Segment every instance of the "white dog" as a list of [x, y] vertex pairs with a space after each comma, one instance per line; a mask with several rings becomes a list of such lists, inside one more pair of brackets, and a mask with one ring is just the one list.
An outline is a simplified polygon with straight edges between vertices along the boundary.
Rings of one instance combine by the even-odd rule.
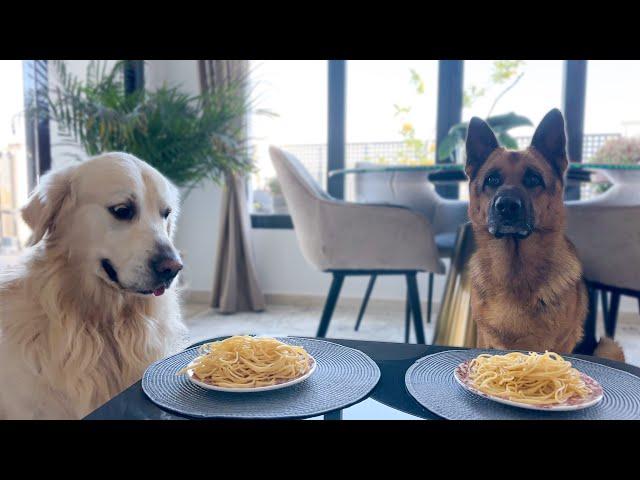
[[39, 419], [81, 418], [139, 379], [149, 364], [178, 350], [186, 337], [175, 290], [168, 288], [183, 265], [171, 241], [178, 211], [178, 192], [158, 171], [134, 156], [122, 153], [109, 153], [45, 175], [22, 211], [23, 218], [33, 231], [31, 246], [20, 265], [0, 272], [0, 418]]

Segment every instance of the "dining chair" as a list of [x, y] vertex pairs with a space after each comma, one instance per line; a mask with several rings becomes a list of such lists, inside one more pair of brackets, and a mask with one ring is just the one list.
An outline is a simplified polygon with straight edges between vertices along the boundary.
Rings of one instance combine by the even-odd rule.
[[613, 184], [606, 192], [586, 200], [566, 202], [567, 208], [567, 234], [576, 247], [583, 266], [584, 277], [590, 287], [600, 291], [606, 336], [614, 338], [621, 295], [636, 297], [640, 309], [640, 191], [640, 171], [602, 171]]
[[410, 323], [408, 319], [412, 317], [417, 343], [425, 343], [425, 338], [416, 276], [418, 272], [443, 273], [445, 267], [439, 256], [430, 224], [423, 215], [403, 206], [379, 204], [361, 204], [335, 199], [325, 192], [296, 157], [287, 152], [272, 146], [269, 152], [292, 219], [298, 243], [303, 255], [308, 262], [320, 271], [329, 273], [333, 276], [317, 332], [317, 337], [325, 337], [344, 281], [347, 276], [402, 275], [406, 277], [409, 316], [405, 315], [405, 343], [409, 340]]
[[[375, 203], [384, 202], [408, 207], [424, 215], [429, 221], [440, 258], [452, 258], [457, 234], [459, 227], [468, 221], [468, 201], [444, 199], [436, 192], [433, 183], [429, 181], [428, 174], [424, 172], [414, 171], [382, 171], [381, 165], [369, 162], [358, 162], [355, 168], [364, 168], [372, 170], [380, 169], [379, 172], [372, 171], [355, 176], [355, 200], [360, 203]], [[434, 272], [429, 272], [428, 278], [427, 309], [427, 323], [430, 323], [432, 314]], [[358, 316], [356, 328], [358, 328], [367, 305], [368, 296], [366, 294]], [[371, 290], [377, 278], [372, 275], [366, 292]]]

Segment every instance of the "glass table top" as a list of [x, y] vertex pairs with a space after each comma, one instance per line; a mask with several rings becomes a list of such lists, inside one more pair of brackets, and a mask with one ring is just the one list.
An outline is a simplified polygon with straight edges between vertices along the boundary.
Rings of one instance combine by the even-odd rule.
[[[343, 169], [333, 170], [329, 172], [329, 178], [338, 175], [370, 173], [391, 172], [421, 172], [464, 171], [464, 164], [445, 164], [419, 165], [382, 165], [374, 167], [349, 168]], [[621, 170], [640, 171], [640, 164], [614, 164], [592, 163], [582, 163], [572, 162], [569, 167], [569, 171], [610, 170]]]

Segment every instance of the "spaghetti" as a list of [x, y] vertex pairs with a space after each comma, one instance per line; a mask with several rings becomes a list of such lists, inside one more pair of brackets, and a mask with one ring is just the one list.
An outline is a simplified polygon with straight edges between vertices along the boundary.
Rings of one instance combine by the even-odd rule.
[[551, 405], [563, 403], [573, 397], [585, 398], [591, 391], [582, 378], [580, 373], [571, 364], [556, 353], [546, 351], [543, 355], [531, 351], [527, 354], [516, 352], [500, 355], [481, 354], [469, 363], [469, 378], [473, 386], [483, 393], [530, 405]]
[[288, 345], [273, 338], [244, 336], [234, 336], [227, 339], [202, 345], [199, 350], [200, 355], [178, 374], [184, 374], [191, 370], [192, 374], [196, 379], [215, 386], [235, 388], [250, 388], [280, 384], [296, 379], [304, 375], [311, 369], [313, 360], [303, 347]]

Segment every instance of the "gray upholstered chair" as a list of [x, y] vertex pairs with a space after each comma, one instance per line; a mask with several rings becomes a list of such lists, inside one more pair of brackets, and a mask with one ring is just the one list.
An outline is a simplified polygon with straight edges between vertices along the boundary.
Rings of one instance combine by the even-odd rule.
[[[366, 205], [338, 200], [329, 196], [310, 175], [298, 159], [289, 153], [271, 146], [270, 153], [294, 226], [299, 246], [306, 260], [319, 270], [332, 273], [333, 279], [317, 332], [318, 337], [325, 337], [345, 277], [352, 275], [406, 275], [409, 304], [418, 343], [425, 343], [416, 274], [422, 271], [444, 273], [444, 265], [439, 257], [433, 234], [428, 221], [423, 215], [405, 207], [382, 205]], [[409, 324], [405, 322], [405, 341], [408, 341]]]
[[[384, 202], [392, 204], [405, 206], [423, 214], [431, 224], [435, 242], [440, 258], [452, 258], [458, 227], [468, 221], [468, 201], [444, 199], [436, 192], [433, 184], [427, 180], [427, 173], [418, 171], [391, 172], [381, 171], [364, 173], [355, 176], [355, 201], [365, 203], [377, 203]], [[427, 312], [427, 323], [431, 319], [434, 273], [430, 271], [428, 285]], [[373, 169], [380, 168], [379, 164], [364, 162], [358, 162], [356, 168], [368, 168]], [[367, 304], [363, 302], [358, 319], [358, 327]], [[368, 289], [372, 288], [376, 278], [372, 275]]]
[[[640, 187], [640, 171], [620, 171], [603, 171], [613, 185], [608, 191], [589, 200], [567, 202], [567, 234], [576, 247], [583, 266], [584, 276], [590, 287], [601, 291], [603, 314], [606, 334], [610, 337], [614, 336], [620, 298], [621, 294], [638, 298], [640, 307]], [[611, 292], [611, 300], [607, 302], [607, 292]]]

